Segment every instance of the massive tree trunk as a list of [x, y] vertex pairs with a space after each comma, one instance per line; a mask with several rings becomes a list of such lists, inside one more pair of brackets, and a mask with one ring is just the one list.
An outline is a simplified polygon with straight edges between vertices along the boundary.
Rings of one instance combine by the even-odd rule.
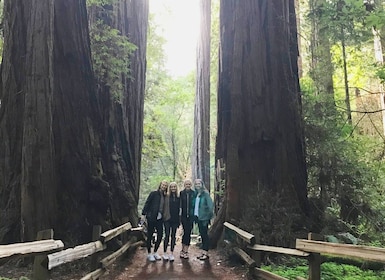
[[[127, 1], [122, 17], [128, 16], [126, 30], [138, 46], [138, 50], [131, 60], [132, 80], [127, 78], [126, 89], [134, 97], [126, 96], [125, 108], [108, 102], [96, 93], [92, 68], [86, 6], [83, 0], [30, 1], [18, 0], [7, 0], [5, 4], [4, 35], [5, 40], [1, 76], [0, 137], [0, 194], [1, 198], [0, 215], [1, 220], [0, 241], [6, 243], [21, 240], [34, 240], [37, 231], [48, 228], [55, 228], [55, 237], [74, 242], [89, 240], [93, 224], [102, 224], [105, 228], [129, 215], [132, 222], [136, 222], [138, 196], [144, 84], [146, 29], [141, 30], [143, 24], [147, 24], [148, 1]], [[116, 117], [117, 125], [105, 126], [105, 121], [113, 123]], [[112, 143], [105, 144], [112, 136]]]
[[149, 4], [148, 0], [125, 0], [119, 9], [120, 15], [118, 23], [119, 28], [122, 32], [122, 34], [128, 37], [132, 43], [136, 45], [137, 49], [130, 58], [130, 77], [124, 77], [125, 87], [123, 105], [123, 109], [124, 127], [128, 126], [129, 146], [132, 150], [132, 159], [128, 173], [132, 179], [132, 183], [128, 187], [133, 196], [135, 203], [130, 205], [130, 211], [137, 210], [139, 197], [140, 177], [140, 171], [142, 150], [143, 134], [144, 103], [146, 72], [146, 54], [147, 36], [148, 22]]
[[124, 215], [128, 216], [131, 223], [136, 224], [138, 220], [137, 208], [139, 197], [140, 173], [141, 154], [143, 135], [143, 114], [145, 86], [146, 52], [148, 17], [148, 0], [119, 0], [112, 7], [112, 27], [120, 31], [120, 34], [127, 37], [131, 43], [135, 44], [137, 48], [129, 59], [130, 76], [123, 75], [122, 79], [123, 87], [121, 103], [104, 87], [99, 94], [102, 99], [101, 106], [103, 113], [103, 146], [106, 175], [114, 186], [111, 192], [112, 199], [111, 212], [113, 224], [120, 224]]
[[194, 123], [194, 137], [193, 144], [192, 167], [192, 179], [201, 178], [204, 182], [209, 191], [210, 189], [210, 106], [210, 64], [211, 12], [211, 0], [200, 0], [200, 12], [201, 16], [200, 25], [200, 35], [198, 40], [197, 53], [197, 67], [196, 90], [195, 100]]
[[[239, 1], [229, 0], [222, 0], [220, 14], [221, 38], [218, 98], [218, 135], [216, 145], [216, 159], [224, 162], [226, 178], [226, 207], [225, 216], [226, 220], [242, 225], [246, 228], [261, 231], [261, 240], [278, 243], [285, 242], [285, 238], [289, 239], [290, 233], [305, 226], [305, 217], [307, 213], [307, 177], [302, 129], [297, 59], [298, 54], [294, 5], [294, 0], [277, 1], [265, 0], [256, 1], [252, 0]], [[278, 231], [290, 231], [286, 237], [279, 239], [282, 233]]]
[[85, 1], [71, 0], [60, 0], [55, 2], [55, 34], [53, 47], [54, 59], [54, 87], [55, 91], [54, 102], [53, 128], [54, 134], [58, 188], [58, 200], [59, 208], [56, 227], [61, 235], [68, 231], [69, 236], [59, 236], [63, 238], [71, 238], [75, 240], [84, 240], [89, 234], [90, 228], [95, 224], [103, 224], [107, 217], [109, 184], [101, 178], [103, 173], [99, 139], [100, 131], [98, 110], [92, 69], [86, 6]]

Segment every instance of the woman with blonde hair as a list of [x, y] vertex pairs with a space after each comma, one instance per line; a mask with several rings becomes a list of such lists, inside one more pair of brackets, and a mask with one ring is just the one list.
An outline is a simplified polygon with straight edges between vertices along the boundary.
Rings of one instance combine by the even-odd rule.
[[[163, 259], [165, 260], [174, 261], [174, 250], [176, 242], [176, 231], [179, 226], [180, 222], [179, 216], [180, 206], [180, 201], [177, 184], [176, 182], [170, 182], [168, 189], [168, 193], [165, 200], [164, 220], [164, 224], [165, 236], [163, 243], [164, 243], [164, 250]], [[170, 254], [168, 251], [168, 246], [170, 239], [170, 233], [171, 235]]]
[[[146, 244], [148, 253], [147, 258], [149, 261], [153, 262], [157, 260], [162, 260], [157, 251], [161, 243], [163, 231], [164, 207], [165, 201], [168, 185], [167, 181], [163, 180], [159, 185], [157, 190], [151, 192], [148, 197], [143, 208], [142, 212], [142, 216], [141, 220], [144, 221], [146, 218], [148, 227]], [[151, 243], [153, 234], [156, 230], [157, 236], [153, 253], [151, 253]]]

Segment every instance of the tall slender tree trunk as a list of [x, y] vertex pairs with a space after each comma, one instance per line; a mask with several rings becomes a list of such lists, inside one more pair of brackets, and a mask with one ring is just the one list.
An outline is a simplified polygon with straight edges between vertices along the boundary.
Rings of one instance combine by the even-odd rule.
[[[380, 65], [383, 65], [384, 61], [382, 51], [382, 47], [381, 40], [380, 31], [375, 29], [376, 28], [372, 28], [373, 33], [374, 37], [374, 49], [376, 62]], [[383, 133], [385, 136], [385, 97], [384, 88], [383, 84], [380, 84], [379, 87], [380, 104], [382, 111], [382, 115]]]
[[198, 40], [197, 53], [197, 68], [196, 91], [195, 100], [194, 123], [194, 132], [192, 164], [192, 179], [201, 178], [204, 182], [209, 191], [210, 189], [210, 58], [211, 24], [211, 0], [200, 0], [200, 13], [201, 17], [200, 26], [200, 35]]
[[334, 69], [331, 60], [331, 55], [330, 44], [326, 28], [322, 27], [320, 22], [319, 15], [319, 10], [326, 1], [324, 0], [311, 0], [309, 2], [311, 18], [311, 56], [310, 75], [314, 82], [316, 90], [316, 94], [322, 94], [326, 95], [330, 97], [330, 101], [334, 106], [334, 96], [333, 75]]
[[343, 29], [342, 32], [342, 39], [341, 43], [342, 47], [343, 63], [344, 80], [345, 94], [345, 98], [346, 110], [348, 122], [351, 126], [352, 124], [352, 118], [350, 101], [349, 86], [347, 68], [347, 63], [346, 48], [345, 41], [343, 33]]
[[[285, 212], [285, 216], [270, 205], [266, 205], [266, 213], [275, 213], [275, 217], [293, 230], [298, 226], [305, 226], [308, 207], [306, 183], [307, 177], [302, 129], [297, 59], [298, 53], [294, 0], [277, 1], [265, 0], [258, 1], [250, 0], [240, 1], [222, 0], [220, 13], [221, 27], [221, 38], [218, 99], [218, 133], [216, 145], [216, 159], [223, 159], [226, 170], [226, 219], [239, 224], [253, 209], [269, 200], [275, 204], [278, 199]], [[253, 226], [260, 227], [262, 240], [272, 234], [272, 229], [259, 224], [257, 220]], [[262, 213], [255, 213], [254, 219], [262, 219]], [[251, 227], [250, 220], [244, 226]], [[291, 213], [291, 220], [287, 217]]]

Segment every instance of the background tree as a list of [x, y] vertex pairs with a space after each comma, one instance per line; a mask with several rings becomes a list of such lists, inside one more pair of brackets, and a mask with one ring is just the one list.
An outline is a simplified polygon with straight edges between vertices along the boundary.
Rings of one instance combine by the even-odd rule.
[[197, 46], [197, 65], [196, 88], [195, 102], [194, 121], [194, 132], [192, 158], [192, 179], [200, 178], [205, 182], [205, 186], [210, 190], [210, 67], [211, 25], [211, 0], [200, 0], [200, 13], [201, 17], [200, 24], [200, 34]]
[[[239, 224], [244, 219], [244, 228], [254, 227], [261, 230], [262, 241], [270, 240], [269, 244], [285, 242], [285, 237], [281, 237], [279, 231], [291, 232], [306, 225], [304, 217], [308, 215], [304, 145], [302, 130], [297, 61], [298, 55], [294, 1], [277, 2], [273, 1], [234, 1], [222, 0], [220, 7], [221, 45], [218, 96], [218, 134], [216, 146], [216, 159], [223, 159], [226, 172], [226, 220]], [[272, 232], [272, 227], [281, 229]]]

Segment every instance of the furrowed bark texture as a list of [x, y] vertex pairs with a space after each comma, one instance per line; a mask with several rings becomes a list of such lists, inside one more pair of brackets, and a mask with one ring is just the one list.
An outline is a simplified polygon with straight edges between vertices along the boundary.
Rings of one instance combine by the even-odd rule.
[[301, 214], [307, 211], [306, 174], [300, 104], [297, 58], [298, 54], [294, 8], [294, 0], [277, 1], [265, 0], [258, 1], [250, 0], [241, 1], [229, 0], [222, 0], [220, 13], [221, 37], [218, 100], [218, 135], [216, 145], [216, 159], [224, 159], [226, 174], [226, 220], [238, 222], [246, 211], [251, 198], [260, 189], [268, 191], [273, 195], [278, 194], [284, 198], [286, 207], [294, 207]]
[[[142, 132], [146, 28], [142, 29], [147, 23], [148, 1], [124, 1], [122, 17], [128, 17], [125, 32], [131, 35], [139, 49], [132, 57], [132, 76], [126, 80], [126, 95], [123, 108], [116, 104], [104, 103], [103, 98], [96, 94], [92, 68], [86, 6], [84, 0], [31, 0], [6, 0], [4, 8], [4, 49], [1, 73], [0, 110], [0, 194], [1, 198], [0, 213], [0, 242], [5, 243], [35, 239], [37, 231], [48, 228], [55, 228], [55, 238], [76, 242], [90, 241], [92, 225], [99, 224], [106, 228], [128, 216], [132, 222], [137, 220], [137, 206], [139, 187], [139, 173]], [[117, 120], [117, 125], [107, 125]]]
[[108, 17], [104, 12], [100, 13], [94, 10], [91, 19], [100, 19], [120, 31], [121, 35], [128, 37], [129, 41], [136, 45], [137, 49], [129, 59], [130, 76], [123, 75], [123, 88], [121, 102], [117, 101], [107, 86], [103, 85], [99, 88], [98, 95], [101, 110], [102, 122], [102, 145], [104, 168], [105, 175], [112, 186], [110, 194], [112, 200], [111, 209], [111, 220], [114, 225], [122, 224], [122, 219], [128, 216], [131, 223], [136, 224], [138, 220], [137, 208], [139, 197], [141, 150], [143, 135], [143, 113], [145, 86], [146, 52], [148, 17], [148, 1], [133, 0], [135, 1], [121, 0], [109, 7], [104, 7], [110, 12]]

